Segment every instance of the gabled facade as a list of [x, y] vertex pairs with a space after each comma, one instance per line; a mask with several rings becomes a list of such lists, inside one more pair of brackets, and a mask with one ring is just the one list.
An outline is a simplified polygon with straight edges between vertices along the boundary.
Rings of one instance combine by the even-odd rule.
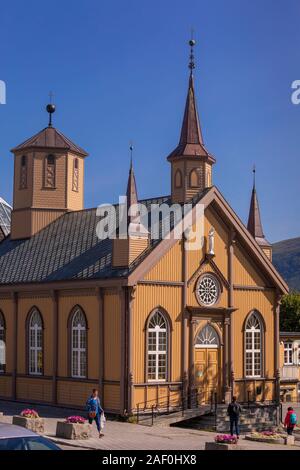
[[[79, 158], [82, 165], [86, 154], [73, 148], [55, 147], [52, 139], [50, 145], [45, 133], [14, 149], [15, 159], [15, 191], [12, 236], [0, 243], [0, 332], [5, 349], [0, 368], [0, 396], [25, 401], [34, 401], [82, 407], [92, 387], [98, 387], [105, 410], [123, 415], [154, 406], [176, 405], [184, 399], [188, 405], [208, 403], [212, 396], [220, 403], [228, 402], [234, 393], [240, 401], [279, 402], [279, 299], [288, 289], [253, 234], [244, 225], [212, 182], [212, 169], [215, 159], [205, 150], [196, 106], [193, 71], [192, 65], [179, 145], [168, 157], [171, 164], [171, 196], [141, 201], [148, 207], [152, 204], [191, 203], [192, 226], [198, 221], [197, 203], [204, 207], [204, 243], [195, 250], [188, 250], [185, 231], [179, 238], [173, 237], [177, 226], [171, 224], [169, 237], [151, 241], [149, 231], [141, 229], [140, 214], [137, 210], [128, 217], [129, 239], [99, 240], [96, 235], [97, 220], [96, 209], [82, 210], [82, 202], [72, 205], [70, 179], [59, 180], [52, 189], [51, 209], [56, 212], [52, 221], [48, 217], [48, 190], [32, 174], [50, 154], [55, 156], [55, 162], [63, 161], [64, 175], [68, 175], [69, 159]], [[19, 197], [23, 157], [28, 154], [27, 197]], [[127, 198], [133, 203], [138, 201], [136, 180], [131, 165], [127, 188]], [[43, 214], [38, 225], [32, 222], [37, 208]], [[27, 226], [20, 222], [23, 216], [30, 219]], [[53, 181], [53, 173], [49, 172], [49, 181]], [[78, 191], [84, 190], [82, 180]]]

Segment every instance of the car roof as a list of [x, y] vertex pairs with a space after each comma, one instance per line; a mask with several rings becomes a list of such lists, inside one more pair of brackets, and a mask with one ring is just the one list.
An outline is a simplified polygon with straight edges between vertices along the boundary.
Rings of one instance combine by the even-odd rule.
[[36, 437], [39, 436], [35, 433], [25, 428], [16, 425], [4, 423], [0, 423], [0, 439], [14, 438], [21, 437]]

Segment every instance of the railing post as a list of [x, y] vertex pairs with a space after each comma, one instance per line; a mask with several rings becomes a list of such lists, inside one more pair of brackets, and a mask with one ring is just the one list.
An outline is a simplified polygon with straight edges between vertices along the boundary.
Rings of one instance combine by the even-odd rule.
[[152, 420], [151, 421], [153, 427], [154, 421], [154, 405], [152, 405], [151, 409], [152, 407]]
[[281, 401], [279, 406], [280, 408], [280, 423], [284, 422], [283, 421], [283, 408], [282, 403]]
[[182, 393], [182, 418], [184, 415], [184, 404], [185, 406], [184, 400], [184, 396]]
[[211, 391], [211, 401], [210, 399], [211, 403], [211, 413], [213, 410], [213, 391]]
[[170, 412], [170, 395], [168, 395], [167, 404], [167, 414], [171, 413]]
[[139, 424], [139, 404], [137, 404], [137, 424]]
[[250, 392], [251, 394], [250, 390], [247, 391], [248, 399], [248, 408], [250, 408]]

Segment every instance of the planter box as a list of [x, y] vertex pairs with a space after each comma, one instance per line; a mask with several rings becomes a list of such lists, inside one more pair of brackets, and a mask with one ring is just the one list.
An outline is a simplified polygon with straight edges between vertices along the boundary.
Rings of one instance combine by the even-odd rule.
[[284, 438], [285, 444], [286, 445], [294, 445], [295, 443], [295, 437], [293, 435], [289, 435]]
[[18, 415], [14, 415], [13, 418], [12, 424], [20, 426], [28, 429], [32, 431], [40, 434], [44, 433], [44, 419], [42, 418], [29, 418]]
[[245, 439], [250, 441], [266, 443], [271, 444], [283, 444], [284, 442], [283, 438], [279, 437], [281, 438], [274, 439], [268, 438], [264, 438], [254, 437], [246, 434]]
[[243, 448], [237, 444], [218, 443], [214, 442], [206, 442], [205, 445], [205, 450], [243, 450]]
[[68, 423], [60, 421], [57, 422], [56, 432], [56, 436], [62, 438], [66, 439], [79, 440], [85, 440], [90, 438], [91, 436], [91, 430], [92, 428], [90, 424], [86, 423], [82, 424], [74, 423]]

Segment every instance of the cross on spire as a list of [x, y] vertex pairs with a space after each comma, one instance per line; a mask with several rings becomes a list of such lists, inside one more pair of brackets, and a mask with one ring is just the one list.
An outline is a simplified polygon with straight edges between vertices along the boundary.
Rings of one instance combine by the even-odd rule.
[[193, 49], [196, 43], [196, 42], [193, 37], [194, 33], [193, 28], [191, 31], [191, 39], [189, 40], [190, 50], [190, 55], [189, 60], [190, 58], [189, 65], [190, 73], [192, 76], [193, 72], [194, 67], [195, 69], [194, 55], [194, 51]]

